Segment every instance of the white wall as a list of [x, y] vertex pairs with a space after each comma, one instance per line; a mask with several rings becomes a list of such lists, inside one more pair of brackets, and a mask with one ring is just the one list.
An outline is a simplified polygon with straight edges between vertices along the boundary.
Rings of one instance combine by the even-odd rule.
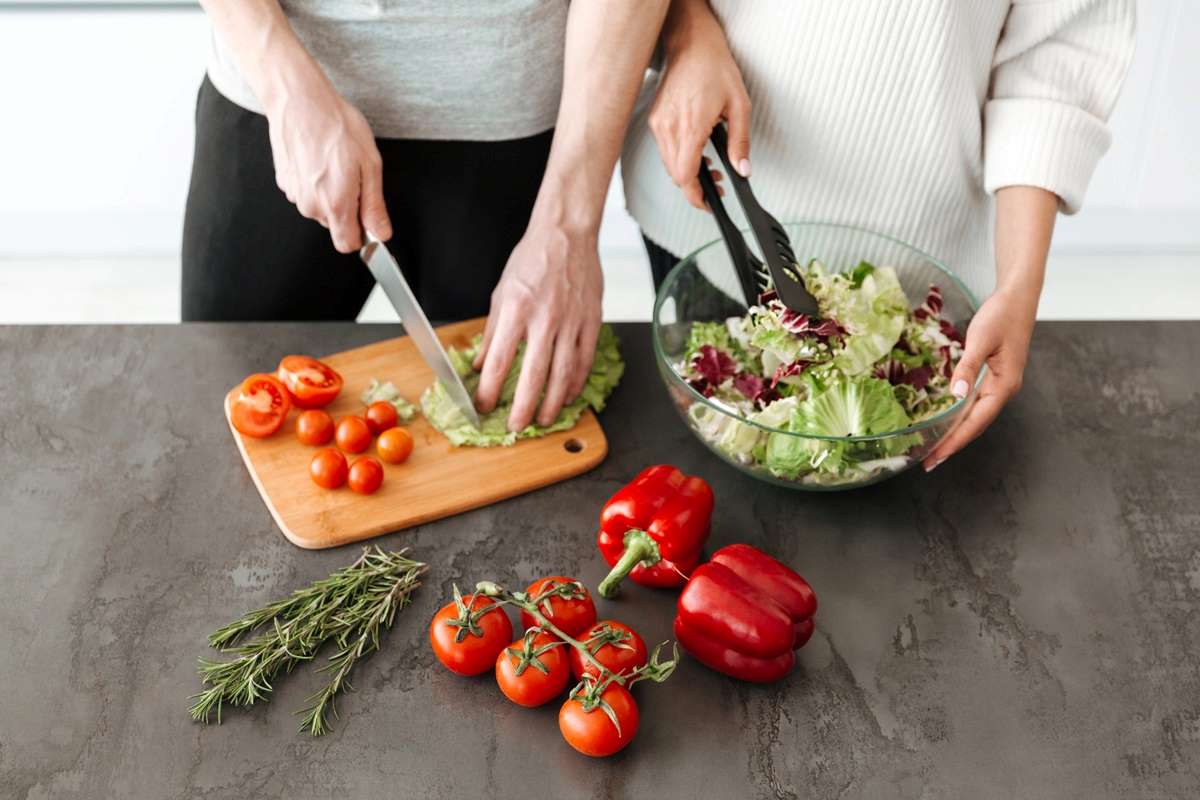
[[165, 254], [178, 252], [183, 204], [191, 161], [192, 117], [207, 45], [207, 24], [197, 7], [159, 10], [0, 10], [0, 114], [5, 118], [0, 127], [0, 256], [34, 255]]
[[[0, 1], [0, 176], [0, 258], [177, 257], [183, 205], [191, 156], [192, 112], [207, 45], [207, 24], [197, 8], [185, 4], [139, 8], [136, 2], [120, 9], [106, 2], [91, 9]], [[1067, 265], [1091, 253], [1200, 255], [1200, 0], [1140, 0], [1139, 48], [1113, 122], [1114, 146], [1095, 177], [1084, 213], [1061, 220], [1054, 253]], [[601, 244], [607, 261], [639, 258], [636, 230], [620, 208], [619, 191], [612, 192]], [[620, 271], [609, 279], [610, 290], [620, 292], [627, 275]], [[1083, 280], [1085, 275], [1059, 277]]]

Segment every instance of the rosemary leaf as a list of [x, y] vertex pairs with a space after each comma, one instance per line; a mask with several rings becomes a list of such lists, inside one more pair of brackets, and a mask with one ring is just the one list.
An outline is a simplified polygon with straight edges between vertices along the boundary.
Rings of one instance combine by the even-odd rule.
[[[332, 672], [330, 683], [310, 699], [312, 704], [305, 712], [304, 729], [317, 736], [329, 731], [327, 712], [337, 716], [333, 698], [348, 685], [347, 676], [359, 659], [379, 648], [379, 630], [392, 624], [396, 612], [408, 603], [427, 565], [405, 557], [406, 550], [391, 554], [377, 548], [365, 548], [361, 557], [353, 564], [293, 593], [291, 597], [251, 612], [208, 637], [212, 645], [236, 657], [231, 661], [199, 660], [199, 673], [207, 688], [192, 697], [191, 718], [207, 723], [214, 714], [219, 725], [224, 705], [245, 706], [270, 699], [273, 679], [282, 671], [290, 672], [297, 663], [312, 659], [323, 643], [332, 639], [338, 650], [321, 672]], [[245, 637], [257, 630], [262, 631], [244, 642]]]

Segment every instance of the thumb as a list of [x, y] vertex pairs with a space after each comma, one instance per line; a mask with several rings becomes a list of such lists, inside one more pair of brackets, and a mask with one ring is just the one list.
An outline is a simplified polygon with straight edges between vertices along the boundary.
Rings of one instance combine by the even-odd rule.
[[749, 100], [744, 97], [730, 101], [726, 111], [728, 127], [728, 155], [730, 162], [742, 177], [749, 178], [751, 174], [751, 170], [749, 158], [750, 150], [750, 118], [751, 108]]
[[953, 372], [950, 384], [952, 394], [959, 399], [965, 398], [976, 381], [980, 371], [989, 353], [989, 349], [977, 336], [973, 340], [969, 335], [962, 357]]
[[362, 227], [381, 241], [389, 240], [393, 233], [382, 190], [382, 167], [378, 161], [374, 164], [365, 164], [363, 170], [360, 215]]

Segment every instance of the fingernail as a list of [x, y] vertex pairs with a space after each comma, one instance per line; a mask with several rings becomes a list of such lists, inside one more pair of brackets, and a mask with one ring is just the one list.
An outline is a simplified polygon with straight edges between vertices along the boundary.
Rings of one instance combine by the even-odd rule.
[[964, 380], [960, 379], [953, 384], [952, 391], [953, 395], [961, 399], [967, 396], [969, 389], [969, 384]]
[[739, 174], [746, 178], [751, 177], [751, 164], [747, 158], [743, 158], [738, 163], [737, 167]]
[[927, 474], [931, 472], [944, 462], [945, 459], [937, 459], [925, 465], [925, 470]]

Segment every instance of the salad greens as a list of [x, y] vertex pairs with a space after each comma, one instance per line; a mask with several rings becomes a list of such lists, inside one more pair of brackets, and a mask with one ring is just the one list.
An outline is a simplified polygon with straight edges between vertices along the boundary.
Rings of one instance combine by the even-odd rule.
[[[488, 413], [480, 415], [480, 429], [474, 429], [451, 399], [440, 382], [435, 382], [425, 390], [420, 399], [421, 410], [431, 424], [446, 436], [456, 446], [506, 446], [514, 444], [519, 438], [533, 438], [574, 427], [587, 407], [601, 411], [624, 371], [618, 340], [610, 326], [604, 325], [600, 328], [594, 360], [588, 379], [579, 397], [563, 407], [555, 421], [549, 427], [532, 424], [518, 432], [508, 432], [507, 423], [523, 361], [524, 343], [519, 349], [503, 385], [497, 407]], [[469, 393], [474, 394], [480, 377], [472, 365], [482, 337], [476, 336], [468, 349], [449, 348], [448, 355]]]
[[390, 381], [382, 383], [373, 377], [360, 398], [363, 405], [368, 406], [375, 402], [382, 401], [390, 403], [396, 409], [399, 419], [404, 422], [410, 421], [416, 415], [416, 407], [400, 394], [399, 390]]
[[[862, 441], [850, 440], [897, 432], [948, 409], [955, 401], [949, 381], [962, 352], [963, 338], [953, 324], [942, 318], [943, 300], [940, 290], [932, 285], [922, 305], [912, 310], [894, 269], [863, 262], [846, 273], [830, 273], [815, 259], [801, 273], [807, 288], [819, 302], [820, 320], [787, 309], [770, 289], [744, 315], [719, 322], [693, 322], [684, 356], [675, 366], [676, 372], [726, 414], [700, 402], [688, 409], [689, 420], [704, 439], [736, 462], [761, 466], [778, 478], [830, 485], [855, 482], [906, 463], [908, 451], [923, 442], [920, 433]], [[784, 431], [826, 438], [805, 438], [766, 431], [745, 421]]]

